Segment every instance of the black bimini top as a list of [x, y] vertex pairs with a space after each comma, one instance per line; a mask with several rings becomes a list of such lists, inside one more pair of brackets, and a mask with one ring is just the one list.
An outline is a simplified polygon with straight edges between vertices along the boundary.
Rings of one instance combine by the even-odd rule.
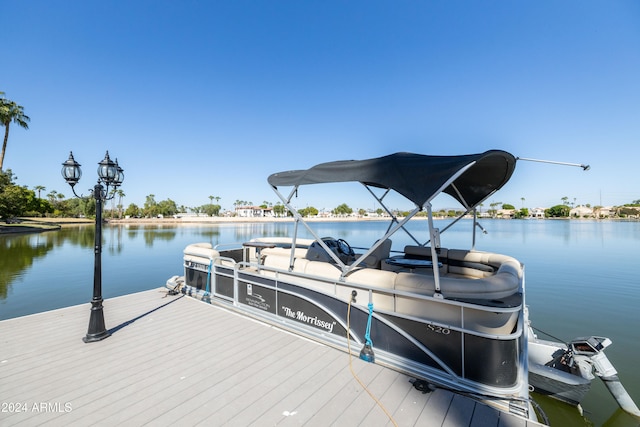
[[[295, 186], [324, 183], [351, 182], [359, 182], [366, 185], [386, 189], [392, 189], [421, 207], [441, 191], [455, 198], [464, 206], [474, 207], [507, 183], [515, 169], [516, 158], [508, 152], [497, 150], [491, 150], [480, 154], [452, 156], [434, 156], [409, 153], [397, 153], [373, 159], [338, 161], [319, 164], [306, 170], [299, 170], [276, 173], [269, 176], [268, 181], [270, 185], [276, 188], [280, 186]], [[457, 178], [452, 179], [463, 170]]]

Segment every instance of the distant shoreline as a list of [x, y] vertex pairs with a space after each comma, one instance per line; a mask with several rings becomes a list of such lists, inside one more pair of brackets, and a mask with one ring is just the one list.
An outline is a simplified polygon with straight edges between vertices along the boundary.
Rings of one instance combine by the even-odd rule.
[[20, 224], [0, 225], [0, 235], [9, 234], [15, 234], [38, 233], [48, 231], [53, 231], [58, 230], [62, 227], [58, 224], [51, 223], [49, 224], [24, 224]]
[[[241, 223], [289, 223], [295, 220], [291, 217], [284, 218], [246, 217], [202, 217], [162, 218], [138, 218], [116, 219], [104, 218], [106, 224], [172, 225], [218, 224]], [[93, 225], [96, 221], [93, 219], [81, 218], [21, 218], [20, 223], [4, 225], [0, 225], [0, 235], [11, 234], [18, 234], [35, 233], [58, 230], [64, 226]], [[335, 218], [307, 218], [306, 220], [310, 222], [350, 222], [373, 221], [390, 221], [388, 217], [381, 218], [349, 217], [339, 217]]]
[[[276, 218], [272, 217], [206, 217], [201, 217], [164, 218], [149, 218], [109, 219], [108, 222], [116, 224], [147, 223], [170, 224], [217, 223], [266, 223], [295, 222], [293, 217]], [[332, 217], [330, 218], [305, 218], [305, 221], [312, 222], [348, 222], [371, 221], [389, 221], [391, 217], [380, 217], [376, 218], [362, 217]]]
[[[176, 225], [217, 224], [250, 223], [289, 223], [294, 222], [294, 218], [290, 217], [282, 218], [254, 217], [213, 217], [200, 216], [196, 217], [168, 218], [137, 218], [115, 219], [105, 218], [106, 224]], [[0, 225], [0, 235], [34, 233], [57, 230], [64, 226], [93, 225], [96, 220], [84, 218], [22, 218], [19, 224]], [[304, 218], [308, 222], [390, 222], [390, 217], [330, 217], [328, 218]], [[535, 219], [525, 219], [530, 221], [541, 220], [563, 220], [616, 221], [625, 222], [639, 220], [634, 218], [606, 218], [597, 220], [593, 218], [539, 218]], [[435, 217], [434, 220], [449, 219], [445, 217]], [[417, 217], [416, 220], [426, 220], [426, 217]], [[478, 218], [483, 220], [488, 218]], [[507, 220], [502, 218], [494, 218], [499, 219]]]

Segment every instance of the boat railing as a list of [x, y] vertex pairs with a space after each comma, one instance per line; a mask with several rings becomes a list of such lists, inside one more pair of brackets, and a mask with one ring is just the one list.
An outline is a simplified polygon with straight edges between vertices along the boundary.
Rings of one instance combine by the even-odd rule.
[[[521, 292], [508, 297], [465, 300], [460, 298], [438, 298], [428, 286], [431, 280], [427, 274], [387, 271], [370, 268], [360, 268], [352, 272], [349, 276], [343, 277], [339, 269], [330, 263], [294, 258], [282, 255], [289, 251], [282, 248], [282, 254], [261, 256], [260, 251], [266, 247], [263, 243], [255, 243], [249, 248], [242, 245], [230, 246], [233, 250], [220, 252], [198, 246], [185, 249], [185, 267], [191, 268], [200, 261], [196, 268], [201, 270], [219, 266], [227, 269], [237, 268], [248, 273], [252, 271], [264, 276], [272, 276], [282, 281], [288, 278], [293, 282], [321, 292], [329, 293], [346, 301], [350, 298], [353, 290], [371, 294], [363, 304], [373, 303], [377, 310], [419, 319], [431, 319], [441, 326], [472, 330], [491, 336], [508, 336], [515, 326], [517, 313], [522, 307]], [[451, 283], [462, 288], [476, 286], [492, 286], [495, 279], [465, 279], [444, 277], [443, 281], [446, 287]], [[522, 288], [524, 277], [523, 272], [519, 280], [518, 288]], [[504, 274], [510, 280], [514, 280], [513, 275]], [[203, 257], [210, 258], [205, 264]], [[482, 313], [494, 313], [489, 316]], [[247, 249], [253, 250], [251, 255]], [[222, 270], [218, 274], [225, 274]]]
[[[321, 275], [290, 270], [285, 266], [279, 267], [252, 262], [240, 262], [234, 267], [245, 273], [254, 271], [262, 276], [271, 275], [275, 280], [274, 288], [281, 282], [290, 283], [293, 279], [297, 284], [338, 297], [345, 301], [350, 299], [354, 290], [358, 293], [355, 305], [365, 307], [372, 302], [377, 311], [396, 314], [440, 327], [494, 339], [513, 339], [521, 334], [520, 325], [516, 325], [517, 315], [521, 308], [520, 297], [512, 298], [512, 304], [501, 305], [496, 301], [491, 302], [492, 306], [451, 299], [443, 299], [430, 295], [413, 292], [406, 290], [382, 287], [350, 280], [350, 275], [343, 281]], [[482, 314], [491, 314], [490, 320], [486, 319], [482, 324]], [[378, 274], [375, 269], [364, 269], [359, 271]], [[412, 310], [406, 310], [407, 301], [412, 305]], [[364, 299], [361, 294], [367, 295]]]

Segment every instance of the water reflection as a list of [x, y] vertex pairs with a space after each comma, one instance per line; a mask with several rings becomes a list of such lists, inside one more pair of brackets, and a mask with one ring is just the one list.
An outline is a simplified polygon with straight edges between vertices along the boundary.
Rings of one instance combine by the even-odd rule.
[[170, 241], [174, 240], [176, 236], [176, 230], [160, 230], [146, 229], [142, 231], [145, 244], [149, 248], [153, 247], [155, 240]]
[[158, 225], [117, 225], [113, 226], [106, 226], [105, 229], [109, 229], [112, 234], [116, 234], [115, 238], [121, 243], [123, 234], [125, 229], [129, 240], [137, 239], [140, 234], [142, 234], [145, 245], [150, 248], [153, 247], [155, 239], [156, 240], [170, 241], [176, 238], [177, 231], [176, 226]]
[[[244, 223], [233, 226], [234, 230], [235, 239], [230, 242], [244, 242], [253, 238], [274, 236], [277, 237], [283, 237], [290, 236], [293, 229], [293, 225], [289, 223], [274, 223], [270, 224], [260, 223]], [[230, 243], [228, 242], [219, 242], [222, 243]]]
[[106, 244], [103, 241], [103, 252], [106, 248], [109, 254], [114, 254], [121, 253], [124, 247], [123, 242], [123, 227], [109, 227], [107, 230], [109, 237]]
[[33, 265], [35, 260], [44, 258], [54, 249], [67, 245], [90, 248], [94, 247], [94, 226], [89, 226], [74, 227], [64, 227], [59, 230], [33, 234], [13, 234], [0, 236], [0, 300], [6, 299], [12, 283]]
[[39, 234], [36, 236], [13, 236], [6, 238], [0, 238], [0, 299], [6, 299], [10, 285], [22, 272], [31, 267], [35, 259], [43, 257], [54, 248], [54, 242]]

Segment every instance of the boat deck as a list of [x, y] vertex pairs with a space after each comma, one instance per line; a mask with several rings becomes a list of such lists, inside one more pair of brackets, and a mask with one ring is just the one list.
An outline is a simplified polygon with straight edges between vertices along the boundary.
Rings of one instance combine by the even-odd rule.
[[[81, 340], [87, 330], [90, 304], [85, 304], [0, 322], [0, 425], [125, 425], [231, 425], [386, 426], [394, 424], [351, 374], [346, 353], [302, 338], [188, 297], [167, 295], [163, 288], [110, 299], [104, 302], [105, 321], [113, 336], [99, 342], [86, 344]], [[425, 395], [413, 387], [408, 376], [354, 357], [352, 361], [353, 370], [399, 426], [425, 425], [436, 426], [539, 426], [440, 388]]]

